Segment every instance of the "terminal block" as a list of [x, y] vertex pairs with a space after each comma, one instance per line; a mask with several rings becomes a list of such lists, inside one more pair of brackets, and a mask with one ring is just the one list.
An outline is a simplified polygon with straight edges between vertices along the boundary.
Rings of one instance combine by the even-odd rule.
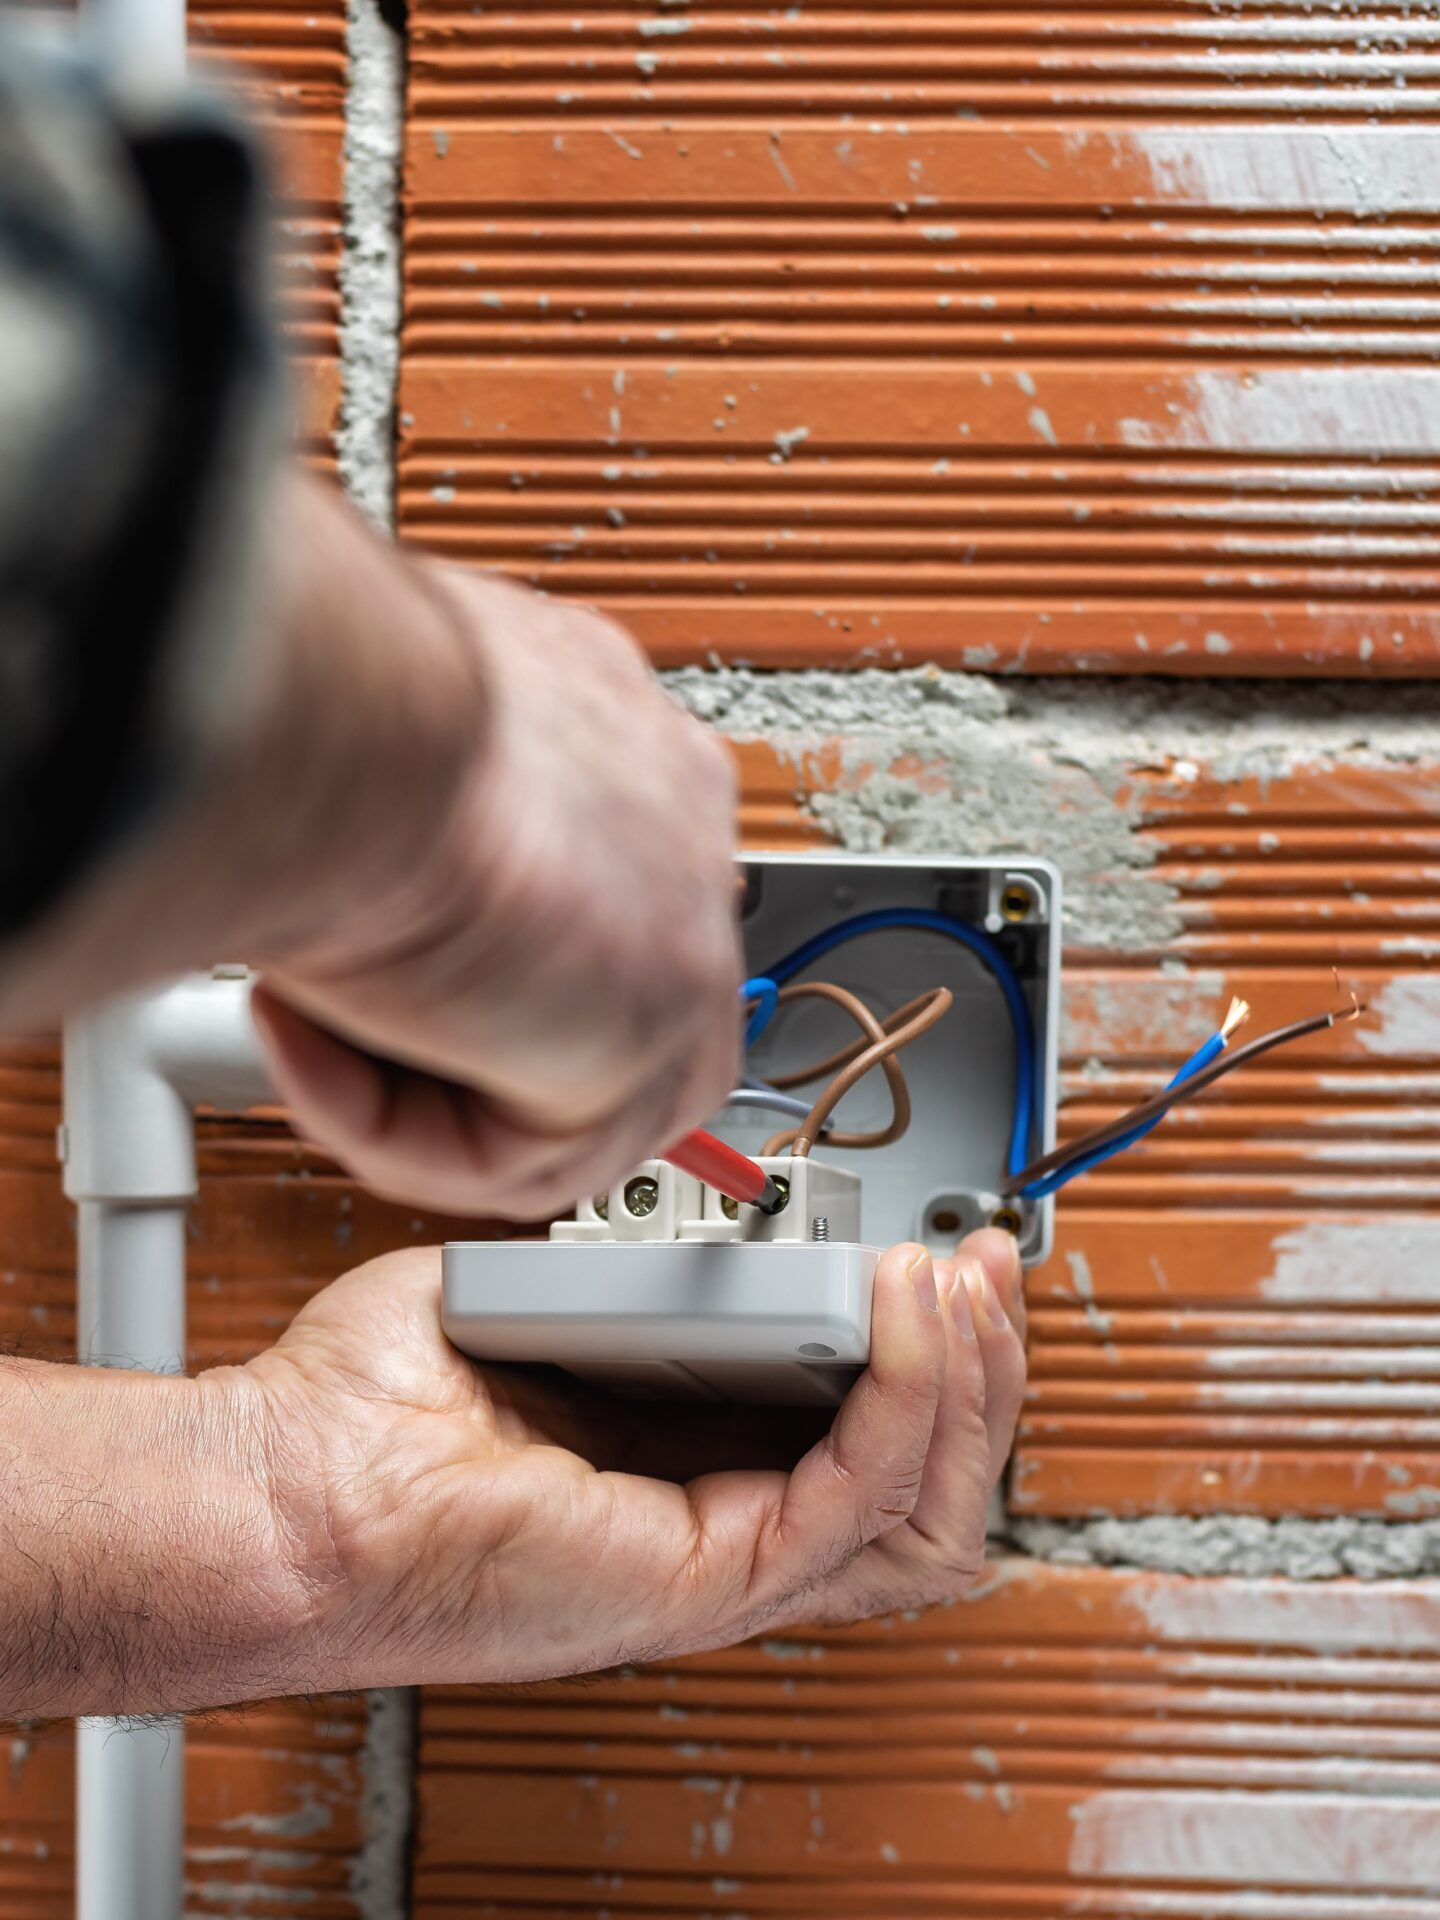
[[664, 1162], [648, 1161], [604, 1194], [581, 1204], [574, 1219], [557, 1222], [550, 1230], [551, 1242], [567, 1244], [682, 1242], [717, 1245], [740, 1243], [786, 1244], [815, 1240], [858, 1241], [860, 1232], [860, 1176], [844, 1168], [810, 1158], [757, 1155], [757, 1162], [778, 1184], [785, 1199], [780, 1211], [766, 1216], [755, 1207], [732, 1201]]
[[848, 1168], [777, 1155], [760, 1162], [782, 1186], [786, 1204], [773, 1216], [725, 1199], [662, 1161], [651, 1161], [553, 1227], [546, 1241], [454, 1244], [444, 1250], [444, 1312], [446, 1333], [462, 1350], [494, 1360], [549, 1360], [597, 1384], [637, 1396], [800, 1404], [837, 1404], [868, 1355], [870, 1306], [877, 1249], [859, 1244], [861, 1180]]

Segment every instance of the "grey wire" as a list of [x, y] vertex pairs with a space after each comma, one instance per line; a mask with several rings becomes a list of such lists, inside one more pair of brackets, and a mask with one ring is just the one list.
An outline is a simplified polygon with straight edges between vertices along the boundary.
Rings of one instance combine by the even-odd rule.
[[784, 1115], [802, 1120], [808, 1116], [812, 1103], [804, 1099], [764, 1085], [748, 1082], [733, 1090], [724, 1104], [728, 1107], [754, 1108], [774, 1111]]

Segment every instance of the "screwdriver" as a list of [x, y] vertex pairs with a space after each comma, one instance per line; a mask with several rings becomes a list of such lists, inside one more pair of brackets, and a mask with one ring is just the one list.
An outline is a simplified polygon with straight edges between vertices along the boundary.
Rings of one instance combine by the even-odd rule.
[[781, 1189], [759, 1164], [707, 1131], [697, 1128], [688, 1133], [660, 1156], [670, 1164], [739, 1203], [754, 1205], [764, 1214], [771, 1215], [779, 1211], [784, 1199]]

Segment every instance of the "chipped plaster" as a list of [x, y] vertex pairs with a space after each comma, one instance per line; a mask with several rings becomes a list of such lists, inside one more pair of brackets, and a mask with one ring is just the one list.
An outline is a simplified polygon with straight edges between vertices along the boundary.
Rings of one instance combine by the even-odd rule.
[[373, 1690], [366, 1695], [367, 1725], [362, 1754], [361, 1846], [351, 1865], [350, 1883], [360, 1920], [404, 1920], [409, 1911], [409, 1857], [413, 1826], [413, 1791], [417, 1697], [412, 1689]]
[[403, 123], [404, 58], [402, 37], [382, 19], [374, 0], [347, 0], [347, 47], [349, 60], [344, 147], [343, 235], [339, 277], [341, 293], [341, 402], [337, 441], [338, 466], [347, 491], [375, 522], [389, 531], [394, 521], [394, 418], [401, 307], [401, 259], [399, 217], [399, 178]]
[[1131, 1519], [1101, 1518], [1078, 1521], [1015, 1519], [1008, 1530], [1013, 1544], [1029, 1556], [1061, 1565], [1090, 1565], [1204, 1576], [1281, 1576], [1301, 1582], [1351, 1577], [1369, 1581], [1440, 1575], [1440, 1520], [1393, 1521], [1352, 1517], [1313, 1519], [1286, 1516], [1280, 1519], [1224, 1514], [1200, 1516], [1154, 1515]]
[[1308, 765], [1419, 766], [1432, 759], [1440, 690], [1419, 690], [1405, 700], [1364, 687], [1224, 682], [1185, 685], [1125, 679], [995, 679], [938, 669], [780, 672], [685, 667], [666, 676], [671, 690], [690, 710], [736, 740], [764, 739], [799, 768], [823, 743], [838, 743], [840, 778], [802, 802], [839, 843], [850, 850], [988, 854], [1012, 850], [1046, 855], [1060, 867], [1066, 884], [1066, 943], [1116, 954], [1164, 951], [1180, 929], [1174, 889], [1154, 870], [1155, 846], [1143, 832], [1148, 798], [1193, 781], [1201, 768], [1223, 779], [1269, 781]]

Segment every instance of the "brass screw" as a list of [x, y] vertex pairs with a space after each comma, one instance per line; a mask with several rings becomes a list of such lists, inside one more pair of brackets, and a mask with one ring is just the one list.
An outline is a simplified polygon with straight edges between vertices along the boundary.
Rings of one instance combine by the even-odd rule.
[[1023, 883], [1011, 882], [1003, 889], [1000, 898], [1000, 912], [1003, 919], [1009, 924], [1018, 924], [1030, 918], [1034, 905], [1034, 896], [1031, 889]]
[[1000, 1206], [991, 1216], [991, 1225], [1017, 1237], [1023, 1225], [1023, 1218], [1017, 1209], [1007, 1206]]
[[626, 1210], [635, 1218], [644, 1218], [653, 1213], [658, 1205], [659, 1195], [659, 1182], [651, 1176], [637, 1176], [628, 1183], [623, 1191]]
[[720, 1199], [721, 1210], [725, 1217], [733, 1221], [738, 1219], [739, 1203], [731, 1196], [721, 1194]]
[[607, 1191], [594, 1196], [592, 1203], [595, 1213], [601, 1221], [608, 1221], [609, 1215], [609, 1200]]

